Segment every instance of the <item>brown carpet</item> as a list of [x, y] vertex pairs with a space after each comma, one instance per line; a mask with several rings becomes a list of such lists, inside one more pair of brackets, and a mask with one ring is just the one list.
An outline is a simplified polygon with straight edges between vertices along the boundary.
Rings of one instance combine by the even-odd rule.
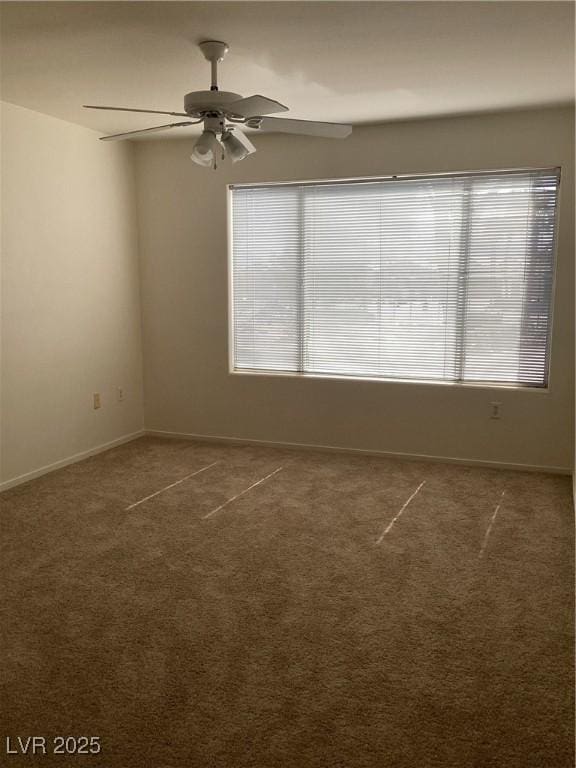
[[[6, 756], [2, 738], [0, 764], [12, 766], [89, 766], [103, 768], [567, 768], [573, 767], [573, 515], [570, 480], [565, 477], [373, 458], [144, 438], [6, 492], [0, 497], [2, 556], [2, 735], [17, 736], [53, 736], [99, 736], [104, 747], [101, 756]], [[127, 506], [215, 462], [219, 463], [128, 510]]]

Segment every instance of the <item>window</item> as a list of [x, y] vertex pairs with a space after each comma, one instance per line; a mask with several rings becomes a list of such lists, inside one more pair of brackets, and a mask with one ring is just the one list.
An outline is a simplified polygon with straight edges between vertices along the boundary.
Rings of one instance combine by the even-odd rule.
[[468, 382], [537, 387], [547, 386], [554, 258], [555, 209], [559, 176], [558, 169], [549, 169], [330, 182], [231, 186], [232, 220], [232, 362], [235, 371], [269, 372], [452, 382]]

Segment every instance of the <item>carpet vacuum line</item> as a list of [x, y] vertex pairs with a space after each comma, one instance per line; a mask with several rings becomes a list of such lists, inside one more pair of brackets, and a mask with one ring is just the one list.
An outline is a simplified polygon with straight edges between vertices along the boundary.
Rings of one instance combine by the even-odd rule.
[[229, 499], [221, 505], [205, 515], [202, 519], [206, 519], [210, 517], [231, 503], [245, 494], [253, 488], [263, 483], [270, 478], [279, 472], [284, 468], [280, 467], [275, 470], [263, 478], [256, 482], [251, 485], [240, 493]]
[[425, 485], [426, 481], [423, 481], [416, 489], [407, 500], [397, 514], [392, 520], [383, 532], [379, 538], [376, 543], [377, 545], [381, 543], [385, 536], [387, 535], [401, 515], [421, 489]]
[[491, 530], [494, 524], [499, 511], [503, 502], [503, 499], [505, 495], [505, 491], [502, 491], [500, 498], [495, 508], [492, 516], [486, 531], [483, 542], [478, 555], [478, 560], [482, 557], [487, 545]]
[[180, 484], [211, 468], [221, 462], [217, 461], [211, 464], [206, 466], [167, 486], [154, 493], [149, 495], [126, 507], [124, 511], [128, 511], [153, 498], [167, 490]]

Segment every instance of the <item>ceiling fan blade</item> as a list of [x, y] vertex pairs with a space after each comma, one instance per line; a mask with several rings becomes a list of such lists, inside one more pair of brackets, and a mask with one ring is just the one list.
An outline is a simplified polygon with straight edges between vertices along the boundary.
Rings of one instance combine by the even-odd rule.
[[104, 106], [87, 105], [83, 105], [84, 108], [92, 109], [105, 110], [121, 111], [139, 113], [160, 114], [173, 116], [177, 116], [190, 117], [187, 113], [174, 112], [154, 110], [139, 109]]
[[257, 125], [255, 120], [253, 126], [249, 120], [247, 124], [250, 127], [256, 127], [262, 132], [275, 132], [332, 138], [345, 138], [351, 134], [352, 130], [352, 126], [347, 124], [289, 119], [264, 117], [259, 120], [259, 125]]
[[226, 105], [227, 112], [247, 118], [280, 112], [289, 111], [287, 107], [276, 101], [260, 95], [254, 95]]
[[188, 126], [191, 125], [195, 125], [203, 121], [197, 120], [199, 121], [189, 121], [163, 125], [149, 128], [100, 137], [100, 140], [105, 141], [112, 140], [116, 140], [134, 137], [143, 134], [164, 131], [171, 128]]

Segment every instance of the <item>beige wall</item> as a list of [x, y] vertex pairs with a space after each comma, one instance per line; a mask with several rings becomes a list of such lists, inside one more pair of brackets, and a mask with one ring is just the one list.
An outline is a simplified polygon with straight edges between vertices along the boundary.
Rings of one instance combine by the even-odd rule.
[[[140, 430], [143, 426], [141, 336], [133, 146], [99, 143], [98, 133], [9, 104], [3, 104], [1, 116], [2, 140], [2, 476], [5, 485], [18, 476], [29, 474]], [[94, 391], [102, 394], [102, 408], [94, 411], [91, 400]], [[117, 402], [116, 387], [124, 387], [127, 399]]]
[[[199, 168], [188, 160], [193, 140], [141, 142], [136, 146], [144, 316], [146, 428], [163, 431], [324, 445], [561, 468], [572, 467], [574, 348], [573, 323], [573, 111], [567, 108], [546, 110], [394, 124], [357, 128], [345, 142], [283, 136], [257, 136], [258, 154], [241, 163], [213, 171]], [[395, 173], [563, 165], [551, 385], [548, 392], [380, 382], [229, 375], [228, 370], [227, 255], [226, 183], [331, 178]], [[489, 402], [496, 399], [503, 403], [501, 422], [489, 419]]]

